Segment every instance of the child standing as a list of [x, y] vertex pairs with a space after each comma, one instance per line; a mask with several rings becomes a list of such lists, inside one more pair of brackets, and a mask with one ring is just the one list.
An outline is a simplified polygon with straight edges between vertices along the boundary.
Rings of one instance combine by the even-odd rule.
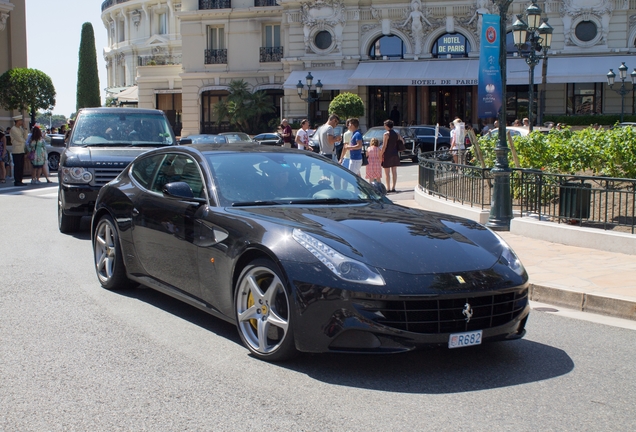
[[381, 183], [382, 174], [382, 170], [380, 156], [379, 142], [377, 138], [372, 138], [370, 142], [369, 148], [367, 150], [368, 165], [366, 167], [366, 172], [365, 177], [371, 182], [376, 181]]

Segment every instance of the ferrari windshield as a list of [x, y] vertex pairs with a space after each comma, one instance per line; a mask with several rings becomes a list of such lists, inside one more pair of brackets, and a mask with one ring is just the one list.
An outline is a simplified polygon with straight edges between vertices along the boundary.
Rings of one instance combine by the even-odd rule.
[[107, 112], [91, 112], [80, 114], [71, 135], [71, 146], [78, 146], [138, 146], [153, 146], [172, 145], [175, 141], [170, 125], [163, 115], [148, 113], [118, 113], [114, 110]]
[[305, 153], [264, 153], [260, 152], [246, 153], [221, 153], [206, 153], [221, 206], [244, 206], [290, 204], [343, 204], [383, 200], [383, 196], [366, 182], [349, 171], [321, 156]]

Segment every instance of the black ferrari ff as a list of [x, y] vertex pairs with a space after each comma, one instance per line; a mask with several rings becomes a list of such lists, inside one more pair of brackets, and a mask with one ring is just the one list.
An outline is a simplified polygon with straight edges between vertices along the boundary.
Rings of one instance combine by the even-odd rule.
[[243, 343], [254, 356], [271, 361], [286, 360], [298, 352], [392, 353], [433, 345], [460, 348], [490, 341], [522, 338], [529, 310], [527, 273], [513, 251], [494, 232], [470, 220], [398, 206], [386, 198], [382, 184], [370, 184], [322, 156], [303, 151], [246, 144], [195, 144], [152, 150], [140, 155], [115, 179], [100, 190], [92, 220], [92, 242], [97, 276], [103, 288], [118, 289], [143, 284], [236, 324]]

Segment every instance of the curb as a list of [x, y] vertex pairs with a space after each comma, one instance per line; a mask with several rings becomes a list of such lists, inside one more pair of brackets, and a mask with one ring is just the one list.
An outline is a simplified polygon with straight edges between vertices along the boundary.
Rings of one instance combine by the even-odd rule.
[[610, 296], [598, 293], [586, 293], [568, 290], [568, 289], [552, 287], [530, 283], [529, 290], [529, 294], [530, 300], [585, 312], [632, 320], [636, 320], [636, 301], [618, 296]]

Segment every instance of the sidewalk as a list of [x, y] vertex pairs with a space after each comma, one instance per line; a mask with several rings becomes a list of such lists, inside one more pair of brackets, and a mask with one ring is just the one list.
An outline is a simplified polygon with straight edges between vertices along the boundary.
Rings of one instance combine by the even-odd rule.
[[[582, 311], [636, 320], [636, 256], [626, 254], [602, 251], [593, 248], [570, 246], [530, 238], [505, 232], [498, 232], [517, 254], [524, 265], [530, 277], [530, 300]], [[398, 204], [415, 208], [421, 208], [412, 196], [415, 185], [403, 184], [396, 194], [389, 194], [389, 198]]]

